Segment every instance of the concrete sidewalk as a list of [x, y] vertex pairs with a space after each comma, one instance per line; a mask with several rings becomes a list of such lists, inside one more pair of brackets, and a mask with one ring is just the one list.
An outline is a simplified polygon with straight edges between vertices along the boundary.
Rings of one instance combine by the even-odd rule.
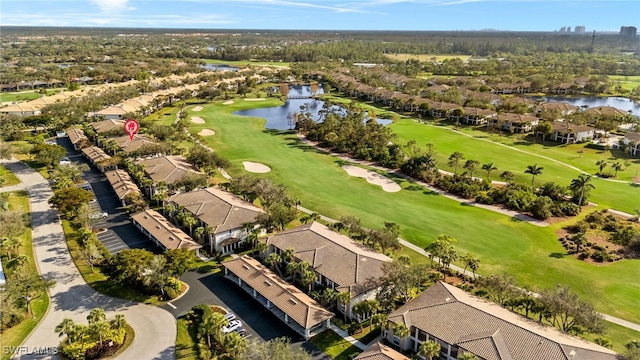
[[132, 360], [157, 359], [175, 359], [176, 322], [172, 315], [160, 308], [109, 297], [97, 292], [86, 283], [78, 271], [69, 253], [61, 224], [57, 222], [58, 212], [49, 206], [48, 201], [53, 193], [49, 184], [40, 174], [23, 163], [13, 159], [0, 161], [21, 180], [29, 195], [32, 227], [34, 252], [39, 272], [45, 278], [55, 280], [55, 285], [49, 292], [50, 302], [49, 309], [44, 317], [14, 354], [12, 358], [23, 359], [58, 359], [56, 348], [61, 340], [55, 332], [55, 327], [66, 318], [86, 324], [86, 318], [91, 309], [98, 307], [105, 309], [109, 318], [113, 318], [116, 313], [122, 313], [135, 331], [135, 338], [132, 344], [118, 359]]

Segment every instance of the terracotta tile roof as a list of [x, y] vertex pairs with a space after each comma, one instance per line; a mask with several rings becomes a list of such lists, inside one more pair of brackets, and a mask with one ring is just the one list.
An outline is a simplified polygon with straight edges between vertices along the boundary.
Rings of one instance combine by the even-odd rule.
[[593, 131], [596, 129], [587, 125], [577, 125], [566, 122], [560, 121], [554, 121], [552, 124], [552, 132], [558, 132], [561, 134], [565, 134], [569, 132], [576, 133]]
[[195, 191], [177, 194], [170, 197], [168, 201], [173, 202], [185, 208], [206, 224], [214, 228], [214, 233], [219, 233], [239, 228], [245, 223], [255, 223], [263, 210], [234, 196], [233, 194], [212, 187]]
[[128, 194], [137, 193], [143, 195], [138, 187], [133, 181], [127, 172], [123, 170], [119, 170], [114, 170], [106, 171], [105, 174], [112, 187], [120, 200], [124, 199]]
[[201, 248], [202, 246], [194, 241], [191, 237], [178, 228], [170, 222], [163, 216], [155, 210], [149, 209], [132, 215], [132, 219], [145, 229], [150, 234], [156, 239], [167, 249], [176, 249], [183, 248], [191, 250], [195, 250]]
[[80, 150], [86, 155], [84, 156], [88, 157], [91, 161], [93, 163], [97, 163], [104, 160], [112, 158], [111, 157], [111, 156], [107, 154], [100, 148], [96, 146], [90, 146], [92, 147], [87, 147]]
[[203, 175], [202, 173], [198, 171], [188, 162], [182, 156], [161, 156], [141, 160], [136, 163], [145, 167], [145, 171], [149, 177], [156, 182], [163, 181], [168, 184], [172, 184], [180, 180], [188, 174]]
[[65, 130], [72, 144], [75, 144], [84, 139], [87, 139], [86, 134], [85, 136], [84, 131], [77, 127], [71, 127]]
[[304, 328], [308, 329], [331, 318], [334, 314], [324, 308], [318, 303], [300, 290], [282, 279], [256, 260], [244, 254], [243, 256], [224, 262], [223, 266], [237, 276], [263, 296], [279, 309], [289, 316], [289, 318]]
[[592, 113], [598, 115], [624, 116], [628, 115], [628, 113], [620, 109], [614, 107], [606, 106], [597, 106], [599, 107], [594, 107], [590, 108], [585, 111], [587, 113]]
[[354, 358], [354, 360], [409, 360], [409, 358], [397, 351], [390, 347], [377, 342], [364, 351]]
[[318, 222], [313, 222], [266, 238], [267, 245], [272, 245], [282, 250], [292, 247], [295, 251], [295, 257], [302, 261], [308, 262], [315, 271], [337, 284], [339, 291], [349, 291], [354, 296], [377, 287], [377, 281], [383, 275], [382, 264], [391, 260], [389, 257], [374, 251], [341, 234], [335, 232]]
[[113, 139], [117, 144], [124, 152], [129, 153], [138, 150], [143, 146], [147, 144], [156, 144], [156, 142], [147, 136], [143, 135], [135, 134], [132, 140], [128, 135], [121, 136]]
[[[554, 328], [545, 326], [510, 311], [496, 304], [471, 295], [460, 289], [439, 281], [410, 302], [389, 314], [388, 319], [394, 323], [404, 323], [408, 328], [412, 326], [428, 333], [450, 344], [459, 345], [460, 348], [466, 349], [487, 360], [506, 360], [511, 358], [521, 360], [568, 360], [572, 359], [613, 360], [617, 359], [615, 352], [582, 339], [562, 333]], [[572, 352], [583, 356], [579, 357], [570, 356]]]
[[507, 122], [520, 124], [529, 122], [532, 123], [536, 123], [540, 120], [536, 117], [531, 115], [524, 115], [513, 113], [505, 113], [501, 114], [492, 117], [499, 122]]
[[118, 120], [108, 119], [103, 121], [92, 122], [91, 124], [94, 130], [98, 133], [102, 133], [109, 132], [115, 129], [122, 129], [124, 133], [124, 126], [125, 120]]
[[578, 109], [578, 107], [565, 102], [546, 102], [539, 105], [539, 107], [540, 111], [557, 109], [563, 113], [567, 113]]

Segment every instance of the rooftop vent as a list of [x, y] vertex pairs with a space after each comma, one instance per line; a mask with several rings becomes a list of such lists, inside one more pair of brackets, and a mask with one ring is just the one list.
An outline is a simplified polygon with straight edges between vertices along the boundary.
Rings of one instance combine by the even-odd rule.
[[267, 286], [271, 286], [272, 285], [269, 281], [265, 280], [264, 282]]
[[244, 264], [243, 263], [243, 268], [244, 268], [248, 270], [250, 269], [248, 265]]
[[291, 298], [288, 300], [295, 305], [299, 303], [295, 300], [296, 299]]

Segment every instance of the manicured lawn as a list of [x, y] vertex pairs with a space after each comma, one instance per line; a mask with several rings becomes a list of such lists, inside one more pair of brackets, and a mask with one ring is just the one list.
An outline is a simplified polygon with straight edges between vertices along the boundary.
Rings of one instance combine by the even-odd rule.
[[0, 179], [4, 180], [4, 182], [2, 182], [0, 186], [10, 186], [15, 185], [20, 183], [19, 179], [11, 172], [5, 168], [6, 167], [0, 165]]
[[310, 342], [331, 358], [335, 360], [347, 360], [358, 354], [362, 351], [357, 347], [348, 342], [331, 330], [328, 329], [312, 338]]
[[607, 332], [603, 335], [586, 334], [581, 337], [592, 341], [599, 337], [607, 339], [611, 342], [612, 348], [615, 351], [622, 353], [625, 351], [624, 345], [628, 342], [632, 340], [640, 341], [640, 332], [634, 331], [625, 327], [608, 322], [605, 322], [607, 327]]
[[608, 78], [616, 82], [620, 81], [621, 85], [623, 89], [632, 90], [639, 86], [640, 86], [640, 76], [634, 76], [612, 75], [608, 75]]
[[177, 322], [176, 354], [176, 359], [183, 360], [194, 360], [198, 359], [197, 344], [197, 336], [195, 327], [189, 325], [186, 319], [178, 319]]
[[[49, 305], [49, 297], [46, 295], [37, 299], [32, 302], [33, 317], [26, 319], [19, 324], [3, 332], [0, 336], [0, 343], [7, 348], [19, 346], [37, 325], [46, 312]], [[21, 237], [22, 245], [19, 249], [20, 254], [27, 255], [28, 261], [24, 266], [24, 271], [30, 273], [37, 273], [32, 242], [32, 235], [30, 231], [25, 231]], [[25, 191], [10, 192], [9, 201], [11, 210], [16, 210], [23, 209], [27, 214], [30, 210], [28, 195]], [[8, 282], [12, 280], [12, 269], [8, 267], [7, 258], [2, 259]], [[2, 353], [2, 360], [10, 358], [9, 354]]]
[[[593, 174], [599, 169], [595, 164], [598, 160], [625, 162], [626, 158], [622, 157], [622, 153], [615, 151], [602, 152], [598, 150], [584, 148], [584, 145], [564, 145], [535, 144], [523, 141], [515, 136], [502, 136], [468, 128], [461, 127], [460, 132], [454, 131], [452, 126], [444, 125], [423, 124], [410, 119], [400, 119], [391, 125], [392, 130], [398, 135], [398, 142], [402, 144], [414, 139], [418, 145], [423, 147], [428, 143], [434, 144], [439, 168], [451, 171], [454, 169], [448, 166], [448, 158], [453, 152], [458, 151], [464, 154], [466, 159], [476, 159], [482, 164], [493, 162], [498, 171], [492, 171], [492, 179], [499, 180], [499, 174], [507, 169], [516, 175], [516, 181], [530, 183], [532, 177], [524, 172], [528, 166], [536, 163], [544, 168], [543, 174], [536, 177], [536, 184], [552, 181], [565, 186], [578, 176], [579, 172], [567, 165], [576, 167]], [[604, 206], [631, 213], [640, 206], [640, 187], [634, 187], [629, 184], [614, 182], [595, 178], [592, 182], [595, 187], [589, 200]], [[618, 172], [618, 180], [630, 180], [640, 168], [640, 159], [631, 159], [630, 169]], [[483, 171], [478, 170], [477, 176], [487, 176]], [[583, 150], [580, 155], [577, 150]]]
[[84, 279], [89, 285], [97, 291], [110, 296], [158, 306], [165, 303], [160, 301], [157, 296], [146, 296], [131, 288], [117, 284], [110, 280], [108, 275], [104, 274], [99, 266], [94, 266], [93, 273], [90, 266], [80, 255], [81, 248], [78, 242], [78, 235], [72, 224], [67, 220], [63, 220], [62, 223], [68, 248], [76, 266]]
[[144, 121], [160, 121], [161, 125], [169, 126], [173, 124], [177, 118], [177, 114], [180, 110], [180, 106], [176, 104], [172, 105], [166, 106], [159, 110], [151, 114], [144, 119]]
[[10, 102], [27, 100], [31, 100], [39, 98], [43, 95], [33, 91], [27, 91], [25, 92], [16, 92], [4, 93], [0, 94], [0, 102]]
[[[460, 253], [472, 252], [481, 258], [480, 274], [510, 272], [521, 282], [536, 289], [550, 288], [559, 283], [569, 285], [585, 298], [590, 300], [603, 312], [640, 323], [640, 310], [637, 306], [640, 290], [636, 280], [640, 270], [640, 262], [627, 260], [601, 266], [593, 266], [566, 256], [559, 258], [550, 255], [565, 252], [553, 232], [562, 225], [541, 228], [485, 210], [463, 205], [425, 190], [403, 179], [395, 179], [404, 190], [396, 193], [385, 193], [377, 186], [366, 183], [365, 179], [350, 177], [341, 167], [343, 161], [320, 153], [299, 141], [294, 134], [263, 130], [264, 119], [234, 116], [229, 113], [238, 109], [269, 105], [278, 105], [279, 101], [270, 98], [258, 104], [246, 101], [236, 101], [233, 105], [209, 104], [198, 114], [208, 122], [202, 125], [193, 125], [190, 129], [213, 128], [217, 134], [205, 139], [209, 145], [233, 162], [229, 172], [233, 177], [245, 173], [241, 161], [256, 161], [270, 166], [273, 170], [264, 176], [287, 186], [291, 194], [301, 200], [303, 206], [333, 218], [350, 215], [361, 219], [364, 226], [382, 228], [384, 221], [394, 221], [402, 227], [402, 237], [421, 247], [426, 246], [440, 234], [449, 234], [458, 240], [456, 246]], [[438, 146], [437, 151], [444, 152]]]

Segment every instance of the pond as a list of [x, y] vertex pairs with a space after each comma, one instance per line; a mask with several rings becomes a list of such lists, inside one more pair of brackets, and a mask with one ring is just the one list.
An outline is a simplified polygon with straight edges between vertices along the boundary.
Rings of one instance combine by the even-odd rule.
[[237, 71], [240, 69], [237, 67], [235, 67], [224, 64], [207, 64], [203, 65], [198, 65], [202, 68], [204, 68], [211, 71]]
[[535, 97], [535, 98], [550, 102], [565, 102], [578, 107], [586, 105], [591, 108], [601, 106], [611, 106], [622, 110], [626, 112], [631, 111], [632, 114], [636, 116], [640, 116], [640, 103], [635, 102], [631, 99], [622, 97], [576, 97], [554, 96]]
[[[288, 99], [283, 105], [275, 107], [269, 107], [246, 110], [242, 110], [234, 112], [235, 115], [248, 116], [263, 118], [267, 120], [265, 127], [266, 129], [285, 130], [291, 129], [291, 125], [288, 117], [294, 113], [307, 112], [300, 109], [306, 107], [315, 121], [319, 121], [321, 118], [320, 110], [322, 110], [325, 102], [320, 100], [310, 98], [311, 94], [311, 87], [307, 85], [293, 85], [289, 87]], [[380, 124], [387, 125], [393, 122], [389, 119], [375, 119]], [[332, 108], [340, 111], [345, 109], [337, 105], [333, 105]], [[322, 87], [319, 86], [317, 93], [322, 94]]]

